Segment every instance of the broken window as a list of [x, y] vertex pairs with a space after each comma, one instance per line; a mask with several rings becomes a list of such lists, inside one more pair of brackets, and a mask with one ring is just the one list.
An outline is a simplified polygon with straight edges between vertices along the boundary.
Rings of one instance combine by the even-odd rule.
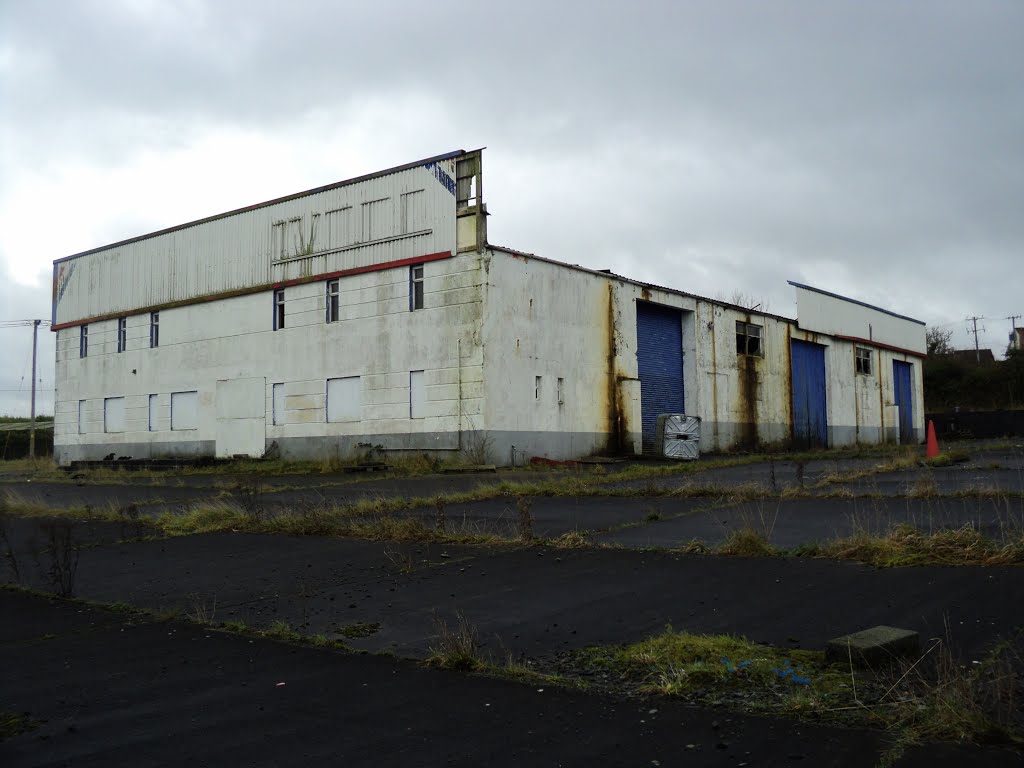
[[872, 354], [870, 349], [861, 347], [856, 347], [855, 356], [856, 354], [856, 373], [867, 375], [872, 375]]
[[422, 309], [424, 305], [424, 267], [421, 263], [420, 265], [415, 265], [410, 268], [410, 311]]
[[88, 325], [82, 325], [80, 328], [80, 358], [85, 358], [88, 354]]
[[340, 281], [337, 279], [327, 281], [326, 320], [329, 323], [339, 321], [340, 299]]
[[126, 351], [126, 342], [127, 336], [126, 332], [127, 324], [127, 319], [123, 317], [117, 319], [117, 352], [120, 353]]
[[274, 316], [273, 331], [285, 328], [285, 302], [284, 289], [278, 289], [274, 291]]
[[159, 312], [152, 312], [150, 315], [150, 348], [155, 348], [159, 346]]
[[736, 326], [737, 354], [757, 356], [763, 357], [762, 333], [763, 327], [759, 325], [737, 321]]
[[461, 209], [475, 206], [479, 201], [478, 178], [478, 156], [473, 156], [457, 160], [456, 169], [457, 208]]

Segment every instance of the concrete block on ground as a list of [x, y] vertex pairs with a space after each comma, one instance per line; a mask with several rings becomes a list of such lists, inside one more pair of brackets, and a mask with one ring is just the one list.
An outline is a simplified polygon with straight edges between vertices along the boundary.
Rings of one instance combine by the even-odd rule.
[[826, 644], [826, 662], [847, 663], [852, 659], [855, 666], [872, 666], [887, 663], [899, 658], [915, 656], [920, 653], [920, 638], [918, 632], [886, 626], [879, 626], [833, 639]]

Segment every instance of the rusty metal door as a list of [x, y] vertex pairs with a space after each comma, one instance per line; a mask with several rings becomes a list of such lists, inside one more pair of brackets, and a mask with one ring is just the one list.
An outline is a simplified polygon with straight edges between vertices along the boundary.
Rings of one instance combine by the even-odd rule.
[[791, 357], [793, 433], [793, 445], [798, 448], [824, 448], [828, 445], [827, 399], [824, 346], [794, 339], [791, 343]]
[[681, 310], [647, 302], [637, 301], [637, 356], [641, 395], [642, 448], [645, 453], [656, 451], [656, 427], [658, 414], [684, 414], [685, 410], [683, 379], [682, 314]]
[[900, 444], [911, 444], [915, 442], [913, 426], [913, 408], [912, 367], [909, 363], [893, 360], [894, 400], [899, 410]]

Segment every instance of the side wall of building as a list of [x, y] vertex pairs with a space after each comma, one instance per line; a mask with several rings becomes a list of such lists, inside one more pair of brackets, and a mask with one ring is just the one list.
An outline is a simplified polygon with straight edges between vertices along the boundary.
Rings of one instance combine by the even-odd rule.
[[[486, 424], [497, 461], [510, 462], [534, 455], [558, 459], [605, 452], [640, 453], [644, 410], [638, 366], [638, 304], [646, 302], [680, 311], [685, 412], [702, 419], [701, 450], [716, 451], [789, 446], [793, 438], [793, 340], [820, 345], [823, 358], [827, 445], [836, 446], [899, 440], [893, 376], [893, 360], [910, 363], [913, 392], [915, 438], [923, 434], [923, 407], [919, 359], [910, 354], [802, 329], [796, 321], [731, 305], [630, 282], [620, 278], [493, 248], [485, 257], [484, 366]], [[759, 354], [740, 353], [737, 323], [755, 327], [761, 335]], [[857, 373], [856, 348], [869, 348], [872, 362], [869, 373]]]
[[[150, 348], [150, 315], [126, 315], [126, 350], [118, 353], [117, 318], [88, 325], [88, 355], [80, 358], [80, 326], [58, 330], [55, 454], [61, 465], [77, 459], [98, 459], [110, 454], [137, 458], [216, 455], [232, 418], [245, 415], [248, 428], [259, 430], [261, 448], [272, 448], [287, 458], [329, 458], [380, 445], [391, 450], [458, 451], [463, 427], [480, 422], [483, 412], [482, 347], [479, 341], [482, 273], [478, 254], [470, 253], [424, 263], [424, 308], [410, 311], [410, 267], [406, 265], [339, 278], [339, 318], [328, 323], [326, 281], [315, 281], [285, 288], [285, 327], [274, 331], [274, 292], [268, 291], [163, 310], [159, 316], [159, 347]], [[262, 406], [239, 415], [223, 383], [240, 381], [263, 388]], [[196, 416], [172, 423], [172, 395], [195, 392]], [[422, 399], [411, 414], [412, 373], [421, 371]], [[330, 385], [352, 402], [328, 404], [328, 379], [351, 379]], [[176, 396], [183, 409], [190, 396]]]

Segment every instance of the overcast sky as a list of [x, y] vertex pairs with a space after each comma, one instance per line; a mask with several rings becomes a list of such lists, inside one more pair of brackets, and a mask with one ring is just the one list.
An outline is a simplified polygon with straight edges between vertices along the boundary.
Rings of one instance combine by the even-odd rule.
[[[1024, 314], [1024, 4], [1015, 0], [734, 2], [518, 2], [505, 4], [453, 2], [321, 2], [244, 0], [0, 0], [0, 320], [50, 316], [52, 259], [181, 222], [455, 149], [483, 147], [490, 242], [713, 297], [751, 296], [779, 315], [796, 316], [792, 278], [952, 329], [956, 346], [974, 345], [963, 318], [984, 315], [982, 345], [1003, 353], [1013, 314]], [[29, 385], [30, 329], [0, 329], [0, 413], [27, 413]], [[53, 389], [53, 338], [46, 331], [41, 348], [43, 387]]]

